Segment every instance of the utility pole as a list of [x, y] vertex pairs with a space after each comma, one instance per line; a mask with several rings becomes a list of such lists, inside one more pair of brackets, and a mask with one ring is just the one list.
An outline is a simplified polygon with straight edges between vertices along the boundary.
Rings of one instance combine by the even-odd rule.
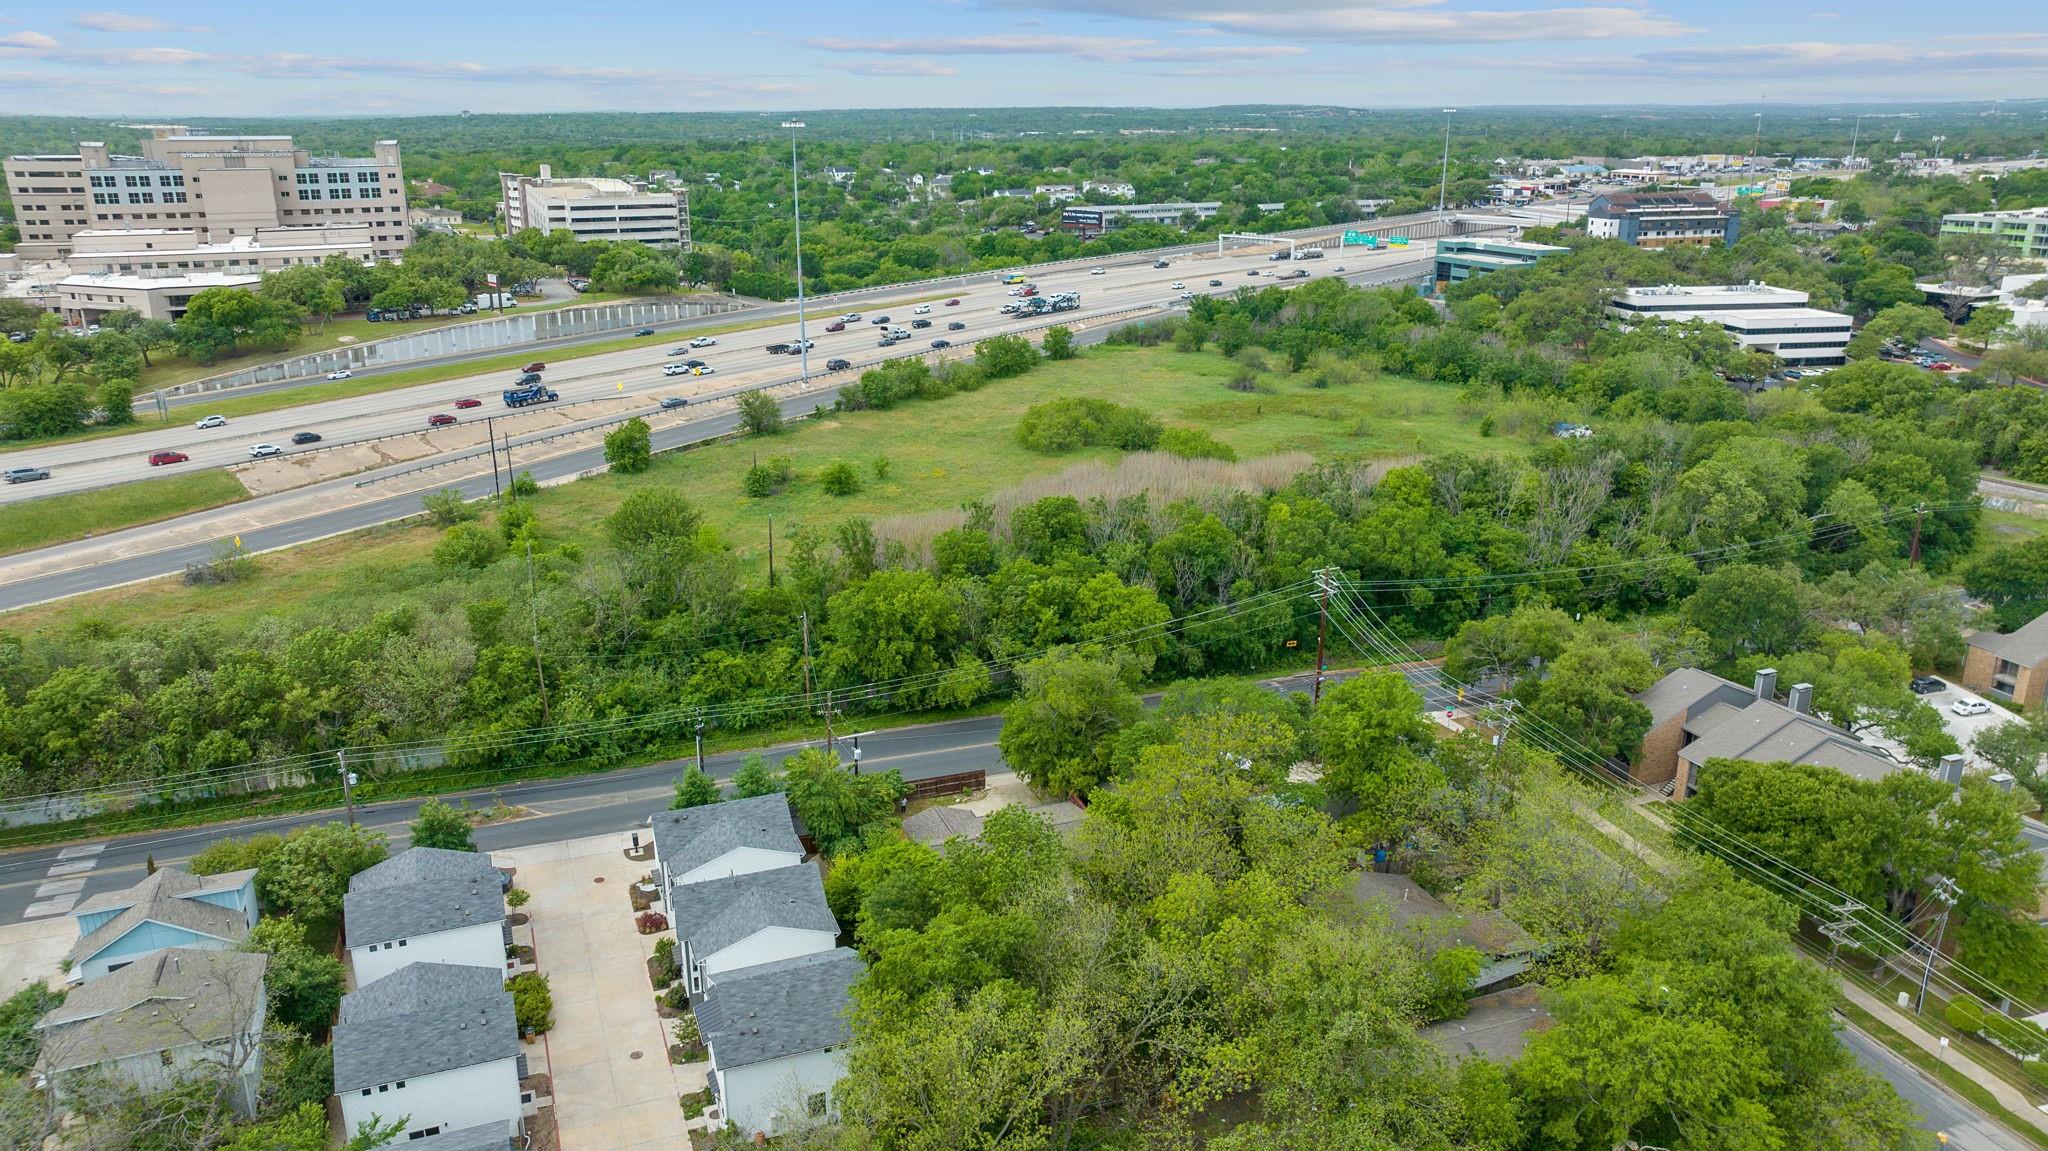
[[1448, 167], [1451, 127], [1450, 115], [1456, 112], [1456, 108], [1446, 108], [1442, 110], [1446, 116], [1439, 202], [1437, 211], [1440, 215], [1445, 210], [1447, 194]]
[[826, 738], [825, 747], [828, 753], [832, 752], [834, 747], [834, 739], [832, 727], [833, 710], [831, 689], [827, 689], [825, 693], [824, 708], [824, 717]]
[[800, 623], [802, 630], [803, 671], [805, 696], [808, 704], [808, 698], [812, 691], [811, 656], [808, 623], [808, 611], [800, 613]]
[[796, 297], [799, 326], [800, 371], [803, 388], [807, 389], [809, 381], [808, 362], [809, 341], [806, 336], [805, 299], [801, 253], [801, 225], [798, 171], [797, 131], [806, 126], [801, 120], [786, 120], [781, 126], [791, 131], [793, 216], [796, 272]]
[[546, 686], [539, 642], [537, 602], [537, 585], [534, 572], [531, 540], [526, 543], [526, 559], [529, 576], [529, 604], [537, 682], [543, 708], [544, 722], [552, 725], [551, 710]]
[[857, 733], [851, 737], [852, 743], [852, 774], [858, 776], [860, 772], [861, 756], [862, 754], [859, 741], [861, 736]]
[[1320, 692], [1326, 669], [1325, 644], [1328, 616], [1329, 581], [1327, 569], [1317, 571], [1319, 590], [1319, 613], [1316, 664], [1312, 687], [1312, 708], [1319, 704]]
[[774, 565], [774, 549], [773, 518], [771, 514], [768, 518], [767, 540], [768, 548], [768, 562], [767, 585], [772, 588], [776, 585], [776, 581]]
[[347, 765], [344, 750], [337, 750], [337, 761], [342, 783], [347, 814], [347, 822], [350, 827], [355, 827], [355, 816], [352, 795], [352, 787], [357, 778]]
[[1856, 118], [1854, 128], [1852, 132], [1852, 142], [1850, 150], [1845, 162], [1846, 166], [1853, 166], [1858, 142], [1860, 138], [1860, 122], [1863, 117], [1860, 113]]
[[494, 417], [487, 417], [487, 436], [490, 446], [493, 474], [494, 496], [502, 497], [502, 488], [499, 481], [499, 471], [497, 449], [497, 441], [494, 429]]
[[1916, 505], [1914, 525], [1911, 538], [1909, 553], [1909, 564], [1918, 565], [1920, 557], [1920, 548], [1922, 521], [1926, 510], [1924, 505]]
[[701, 716], [696, 720], [694, 729], [696, 754], [696, 766], [700, 773], [704, 770], [703, 736], [705, 725]]
[[1936, 938], [1929, 949], [1915, 1006], [1916, 1015], [1922, 1011], [1926, 994], [1931, 977], [1931, 970], [1942, 943], [1950, 912], [1956, 901], [1956, 892], [1953, 881], [1947, 877], [1939, 877], [1932, 893], [1932, 897], [1944, 905], [1938, 922]]

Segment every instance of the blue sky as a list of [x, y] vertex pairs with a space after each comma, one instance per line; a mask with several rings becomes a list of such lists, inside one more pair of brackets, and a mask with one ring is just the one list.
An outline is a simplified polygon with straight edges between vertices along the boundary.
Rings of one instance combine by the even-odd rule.
[[1367, 105], [1882, 101], [2048, 97], [2048, 16], [2024, 0], [1940, 4], [1916, 0], [904, 0], [870, 4], [852, 0], [529, 2], [191, 2], [77, 9], [0, 3], [0, 111], [99, 115], [257, 115], [621, 110], [654, 111], [1070, 104], [1161, 105], [1303, 102]]

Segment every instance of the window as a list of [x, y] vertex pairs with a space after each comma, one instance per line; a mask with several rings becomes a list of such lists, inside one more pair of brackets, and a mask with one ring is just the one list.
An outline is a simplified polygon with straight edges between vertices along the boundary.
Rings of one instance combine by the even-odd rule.
[[405, 1088], [406, 1082], [401, 1080], [395, 1083], [395, 1088], [401, 1090]]
[[806, 1103], [807, 1113], [812, 1118], [823, 1118], [827, 1112], [828, 1098], [826, 1093], [818, 1092], [808, 1096]]
[[363, 1096], [368, 1096], [372, 1094], [372, 1088], [366, 1087], [361, 1090], [360, 1094]]
[[171, 1051], [167, 1049], [158, 1052], [161, 1064], [164, 1066], [171, 1066], [173, 1061], [173, 1056]]
[[378, 1085], [377, 1089], [378, 1093], [386, 1093], [390, 1090], [390, 1086], [387, 1084], [385, 1085]]
[[411, 1132], [407, 1135], [409, 1140], [417, 1140], [440, 1133], [441, 1127], [437, 1125], [435, 1126], [426, 1128]]
[[407, 944], [407, 940], [402, 939], [397, 942], [397, 947], [404, 948]]

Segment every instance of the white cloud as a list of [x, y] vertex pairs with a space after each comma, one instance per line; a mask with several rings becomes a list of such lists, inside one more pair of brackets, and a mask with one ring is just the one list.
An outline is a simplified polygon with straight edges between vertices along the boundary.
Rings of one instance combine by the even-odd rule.
[[919, 76], [932, 77], [955, 76], [958, 72], [956, 68], [932, 60], [917, 58], [869, 59], [824, 62], [823, 67], [854, 74], [873, 76]]
[[998, 6], [1031, 5], [1126, 19], [1198, 24], [1246, 36], [1365, 43], [1466, 43], [1647, 38], [1666, 38], [1691, 34], [1699, 30], [1643, 7], [1627, 5], [1494, 10], [1455, 8], [1444, 0], [1105, 0], [987, 0]]
[[182, 28], [151, 16], [137, 15], [111, 11], [82, 12], [70, 21], [75, 26], [98, 31], [116, 33], [158, 33], [176, 31], [200, 31], [195, 28]]
[[1683, 81], [1717, 82], [1732, 79], [1766, 79], [1795, 90], [1839, 91], [1846, 86], [1897, 93], [1901, 77], [1939, 78], [1946, 83], [2000, 72], [2010, 87], [2012, 73], [2032, 73], [2048, 79], [2048, 45], [1985, 47], [1934, 47], [1927, 43], [1845, 43], [1821, 41], [1672, 48], [1611, 56], [1541, 57], [1468, 61], [1473, 67], [1506, 69], [1582, 80]]
[[979, 36], [914, 39], [877, 39], [822, 37], [806, 41], [810, 46], [831, 52], [888, 55], [942, 56], [955, 55], [1048, 55], [1117, 63], [1173, 61], [1190, 62], [1278, 58], [1305, 54], [1309, 49], [1288, 45], [1249, 45], [1177, 48], [1152, 39], [1061, 35], [992, 34]]
[[0, 50], [12, 49], [44, 51], [58, 47], [58, 41], [42, 33], [30, 31], [0, 35]]

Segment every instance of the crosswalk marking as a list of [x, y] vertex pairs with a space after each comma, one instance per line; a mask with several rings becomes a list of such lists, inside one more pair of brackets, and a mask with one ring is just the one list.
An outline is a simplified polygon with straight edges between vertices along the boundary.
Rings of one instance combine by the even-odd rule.
[[53, 899], [41, 901], [30, 904], [23, 914], [23, 918], [30, 919], [64, 914], [68, 913], [78, 900], [77, 895], [68, 895]]
[[84, 874], [95, 869], [98, 861], [94, 859], [82, 859], [66, 862], [60, 862], [53, 865], [48, 872], [49, 877], [57, 877]]
[[76, 895], [81, 892], [88, 880], [83, 877], [66, 879], [54, 879], [48, 880], [38, 886], [34, 893], [34, 898], [41, 899], [65, 895]]
[[70, 860], [96, 856], [105, 850], [106, 844], [98, 844], [78, 845], [61, 850], [56, 857], [59, 860]]
[[46, 873], [46, 878], [34, 891], [34, 900], [23, 912], [23, 919], [33, 919], [66, 914], [77, 904], [88, 881], [86, 875], [96, 869], [106, 843], [78, 845], [62, 849]]

